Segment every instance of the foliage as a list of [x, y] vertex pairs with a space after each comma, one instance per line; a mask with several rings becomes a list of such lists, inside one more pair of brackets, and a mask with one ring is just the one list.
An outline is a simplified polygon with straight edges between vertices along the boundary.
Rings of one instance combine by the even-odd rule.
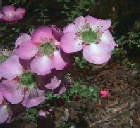
[[81, 58], [77, 56], [74, 56], [75, 62], [74, 64], [79, 66], [80, 68], [91, 67], [92, 67], [93, 69], [94, 65], [87, 62], [83, 57]]
[[[73, 3], [71, 8], [69, 5], [70, 4], [64, 4], [64, 8], [65, 10], [60, 12], [62, 12], [62, 13], [67, 15], [68, 19], [65, 20], [68, 21], [73, 21], [75, 18], [84, 14], [84, 12], [88, 12], [89, 10], [89, 6], [91, 5], [95, 5], [95, 1], [93, 0], [88, 1], [86, 0], [77, 0], [79, 1], [74, 1], [74, 3]], [[70, 2], [68, 1], [64, 0], [66, 2]]]
[[54, 101], [59, 98], [61, 98], [68, 102], [72, 102], [70, 101], [74, 100], [79, 97], [80, 98], [90, 97], [88, 98], [91, 100], [93, 100], [98, 99], [99, 95], [99, 88], [98, 88], [94, 86], [79, 85], [81, 84], [77, 82], [75, 82], [73, 86], [72, 84], [71, 87], [67, 89], [68, 90], [61, 95], [52, 95], [54, 94], [50, 91], [47, 91], [46, 94], [46, 100], [51, 101], [55, 100]]

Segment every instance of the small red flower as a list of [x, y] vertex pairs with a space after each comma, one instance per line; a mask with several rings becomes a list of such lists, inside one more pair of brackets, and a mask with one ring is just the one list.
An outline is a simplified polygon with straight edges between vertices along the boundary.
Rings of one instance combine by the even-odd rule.
[[107, 98], [108, 96], [108, 91], [106, 90], [101, 90], [99, 96], [102, 98]]

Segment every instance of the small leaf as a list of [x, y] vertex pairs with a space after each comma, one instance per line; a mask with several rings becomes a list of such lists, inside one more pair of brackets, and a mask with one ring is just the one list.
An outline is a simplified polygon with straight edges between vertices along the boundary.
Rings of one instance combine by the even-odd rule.
[[91, 85], [89, 88], [89, 92], [91, 93], [95, 90], [94, 89]]

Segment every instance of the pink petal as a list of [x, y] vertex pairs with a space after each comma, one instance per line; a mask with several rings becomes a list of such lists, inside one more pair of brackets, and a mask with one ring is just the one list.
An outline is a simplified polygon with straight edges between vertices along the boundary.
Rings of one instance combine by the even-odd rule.
[[17, 104], [23, 100], [24, 94], [21, 89], [21, 88], [18, 87], [18, 83], [17, 83], [13, 81], [7, 80], [3, 80], [1, 84], [1, 89], [4, 96], [11, 104]]
[[2, 11], [7, 17], [11, 17], [15, 15], [15, 10], [14, 6], [10, 5], [6, 5], [8, 6], [4, 6], [2, 9]]
[[63, 60], [61, 56], [60, 51], [55, 51], [53, 55], [54, 55], [53, 60], [54, 68], [55, 66], [56, 70], [61, 70], [65, 67], [67, 63]]
[[29, 40], [25, 42], [20, 45], [19, 48], [16, 49], [16, 54], [22, 59], [27, 59], [27, 60], [32, 58], [33, 57], [37, 54], [37, 46], [34, 44]]
[[45, 91], [43, 90], [36, 89], [32, 88], [34, 89], [28, 90], [26, 91], [24, 99], [22, 103], [24, 107], [25, 106], [27, 108], [33, 107], [38, 105], [44, 101], [45, 99]]
[[72, 23], [70, 23], [70, 24], [66, 26], [63, 30], [63, 33], [71, 32], [76, 33], [77, 31], [77, 27]]
[[14, 23], [18, 21], [19, 19], [15, 17], [10, 18], [5, 16], [2, 17], [4, 21], [11, 23]]
[[77, 52], [82, 50], [82, 41], [73, 33], [66, 33], [62, 36], [60, 45], [63, 51], [67, 53]]
[[96, 24], [98, 20], [98, 19], [93, 17], [89, 15], [88, 15], [85, 17], [86, 23]]
[[111, 20], [109, 19], [106, 20], [98, 19], [88, 15], [88, 16], [85, 17], [86, 21], [86, 23], [88, 23], [90, 27], [94, 28], [95, 29], [99, 27], [102, 31], [104, 31], [108, 29], [111, 25]]
[[104, 31], [110, 28], [111, 24], [111, 20], [110, 19], [104, 20], [98, 19], [97, 23], [100, 27], [101, 26], [102, 31]]
[[31, 65], [31, 70], [35, 73], [39, 75], [45, 75], [51, 73], [51, 69], [55, 68], [54, 67], [54, 66], [51, 59], [49, 57], [45, 56], [39, 57], [38, 56], [34, 58], [31, 62], [30, 67]]
[[98, 43], [100, 44], [92, 44], [88, 46], [86, 46], [83, 50], [83, 57], [89, 62], [95, 64], [102, 64], [107, 62], [111, 57], [111, 50], [109, 46], [110, 45], [102, 44]]
[[35, 30], [32, 34], [31, 37], [31, 41], [34, 43], [38, 44], [42, 43], [46, 43], [46, 41], [49, 41], [47, 40], [53, 38], [52, 31], [50, 27], [46, 26], [41, 26], [36, 29]]
[[81, 16], [77, 17], [74, 21], [74, 22], [78, 30], [81, 30], [85, 25], [86, 20], [85, 19], [83, 16]]
[[2, 19], [3, 15], [4, 14], [0, 13], [0, 19]]
[[31, 39], [30, 35], [26, 34], [28, 33], [23, 33], [22, 35], [18, 37], [15, 43], [15, 45], [16, 49], [18, 45], [20, 45], [25, 42], [30, 40]]
[[113, 50], [115, 46], [117, 46], [116, 42], [115, 42], [113, 37], [109, 30], [105, 31], [104, 32], [101, 37], [102, 38], [100, 38], [102, 43], [107, 44], [111, 47], [111, 50]]
[[[2, 102], [4, 99], [2, 92], [0, 90], [0, 104], [2, 104]], [[0, 84], [0, 86], [1, 86], [1, 85]]]
[[54, 78], [51, 79], [51, 83], [50, 83], [44, 86], [48, 89], [50, 89], [54, 90], [55, 88], [59, 87], [59, 86], [61, 82], [61, 80], [57, 79], [55, 75]]
[[18, 16], [18, 19], [22, 19], [25, 14], [26, 10], [22, 8], [17, 8], [15, 14], [17, 18]]
[[88, 15], [88, 16], [85, 17], [86, 23], [89, 24], [90, 27], [94, 29], [97, 29], [97, 23], [98, 19]]
[[8, 119], [9, 115], [8, 109], [7, 105], [1, 105], [0, 108], [0, 124], [3, 123]]
[[62, 30], [55, 25], [51, 25], [51, 27], [54, 38], [58, 40], [59, 42], [63, 34]]
[[47, 113], [46, 111], [40, 110], [39, 112], [38, 110], [38, 115], [41, 116], [46, 117]]
[[14, 79], [17, 75], [18, 76], [23, 73], [23, 69], [20, 63], [19, 62], [19, 57], [16, 55], [14, 55], [10, 57], [0, 65], [0, 76], [2, 76], [7, 79], [10, 80]]
[[59, 88], [59, 91], [57, 87], [53, 92], [54, 92], [54, 96], [60, 95], [64, 93], [66, 91], [66, 87], [64, 86], [60, 88], [60, 87], [59, 85], [60, 90]]

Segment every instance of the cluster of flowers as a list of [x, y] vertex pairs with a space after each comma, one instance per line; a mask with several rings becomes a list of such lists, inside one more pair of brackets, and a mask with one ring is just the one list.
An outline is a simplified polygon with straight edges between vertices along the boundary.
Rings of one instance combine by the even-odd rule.
[[[48, 26], [41, 26], [35, 29], [31, 34], [23, 33], [19, 36], [15, 42], [15, 49], [9, 53], [5, 51], [2, 52], [0, 58], [1, 62], [0, 67], [0, 77], [2, 78], [2, 82], [0, 84], [0, 124], [6, 121], [9, 122], [12, 115], [9, 112], [8, 101], [12, 104], [21, 104], [27, 108], [39, 105], [41, 103], [45, 100], [45, 91], [52, 90], [55, 95], [63, 94], [66, 90], [66, 85], [61, 84], [61, 77], [59, 77], [60, 71], [61, 71], [69, 67], [69, 66], [72, 61], [70, 57], [70, 53], [74, 53], [79, 51], [83, 51], [83, 57], [89, 62], [95, 64], [102, 64], [107, 62], [111, 57], [111, 53], [114, 48], [116, 44], [109, 30], [108, 30], [111, 25], [111, 20], [105, 20], [97, 19], [91, 16], [85, 16], [87, 17], [80, 16], [74, 20], [74, 22], [65, 27], [63, 31], [54, 25]], [[101, 97], [105, 98], [107, 95], [107, 91], [105, 95], [103, 91], [102, 92]], [[10, 14], [3, 11], [3, 13], [8, 15]]]

